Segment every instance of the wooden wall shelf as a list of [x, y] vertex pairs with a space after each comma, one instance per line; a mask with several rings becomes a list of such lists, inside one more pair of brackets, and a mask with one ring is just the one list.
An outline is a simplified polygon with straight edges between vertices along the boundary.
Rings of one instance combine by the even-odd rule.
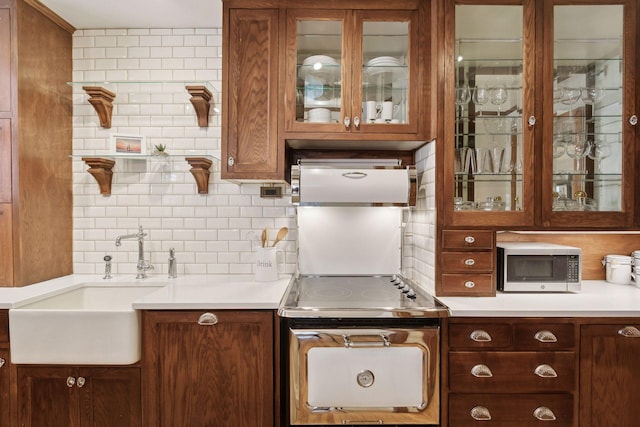
[[201, 156], [192, 156], [188, 157], [182, 156], [118, 156], [96, 157], [80, 157], [89, 167], [87, 171], [93, 176], [98, 183], [101, 195], [111, 195], [112, 178], [113, 174], [112, 169], [115, 165], [116, 159], [135, 160], [164, 160], [175, 159], [187, 161], [191, 167], [190, 171], [196, 182], [198, 194], [208, 194], [210, 171], [213, 161], [209, 158]]
[[80, 86], [89, 96], [89, 102], [97, 112], [100, 122], [100, 126], [104, 128], [111, 128], [113, 108], [113, 102], [116, 96], [116, 92], [130, 93], [139, 91], [145, 93], [150, 90], [164, 91], [168, 89], [174, 92], [183, 88], [191, 95], [190, 101], [193, 105], [199, 127], [208, 127], [212, 99], [217, 92], [210, 82], [204, 81], [117, 81], [108, 82], [68, 82], [72, 86]]
[[111, 125], [113, 106], [113, 101], [116, 96], [116, 94], [102, 87], [96, 86], [82, 86], [83, 90], [89, 95], [89, 103], [93, 106], [97, 113], [99, 118], [101, 127], [109, 129]]

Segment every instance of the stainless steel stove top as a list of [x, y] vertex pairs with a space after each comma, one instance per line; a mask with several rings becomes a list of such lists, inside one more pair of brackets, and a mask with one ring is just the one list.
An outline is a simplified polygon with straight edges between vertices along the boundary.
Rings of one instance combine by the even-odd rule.
[[301, 276], [292, 278], [287, 294], [279, 309], [279, 316], [293, 318], [309, 317], [320, 318], [370, 318], [383, 317], [416, 318], [427, 317], [432, 318], [447, 317], [447, 308], [408, 280], [395, 276]]

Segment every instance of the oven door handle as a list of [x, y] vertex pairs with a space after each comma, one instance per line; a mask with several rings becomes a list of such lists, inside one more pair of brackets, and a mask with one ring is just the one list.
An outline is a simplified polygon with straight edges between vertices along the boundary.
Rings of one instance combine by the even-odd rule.
[[365, 335], [351, 335], [343, 334], [342, 336], [344, 347], [348, 348], [361, 347], [389, 347], [391, 344], [388, 336], [383, 334]]

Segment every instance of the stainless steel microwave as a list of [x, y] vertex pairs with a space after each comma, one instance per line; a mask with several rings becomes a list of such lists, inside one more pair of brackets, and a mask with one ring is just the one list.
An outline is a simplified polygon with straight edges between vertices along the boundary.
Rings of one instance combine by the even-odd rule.
[[504, 292], [577, 292], [581, 290], [581, 249], [576, 247], [538, 242], [499, 242], [497, 246], [497, 289]]

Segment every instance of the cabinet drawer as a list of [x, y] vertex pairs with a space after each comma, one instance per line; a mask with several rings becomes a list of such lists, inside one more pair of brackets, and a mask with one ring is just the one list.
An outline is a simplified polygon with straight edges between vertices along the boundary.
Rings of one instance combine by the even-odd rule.
[[8, 311], [6, 310], [0, 310], [0, 343], [9, 341], [8, 315]]
[[495, 296], [495, 282], [493, 274], [445, 274], [441, 274], [441, 287], [443, 295], [452, 296]]
[[515, 344], [517, 348], [522, 349], [548, 350], [565, 349], [573, 349], [576, 345], [576, 329], [574, 325], [570, 323], [564, 324], [547, 324], [535, 323], [527, 324], [518, 322], [515, 326]]
[[450, 352], [449, 357], [449, 377], [450, 389], [454, 392], [477, 393], [484, 392], [505, 393], [520, 392], [524, 393], [533, 392], [573, 392], [576, 388], [576, 355], [572, 352], [484, 352]]
[[444, 230], [442, 246], [443, 249], [470, 249], [489, 250], [495, 247], [494, 231], [470, 230]]
[[462, 395], [452, 394], [449, 398], [449, 427], [483, 426], [500, 427], [538, 427], [542, 425], [557, 427], [573, 427], [573, 399], [571, 394], [538, 394], [525, 395], [513, 394], [507, 395], [485, 394], [468, 394]]
[[513, 329], [511, 324], [507, 323], [483, 323], [479, 322], [459, 324], [451, 323], [449, 329], [449, 345], [451, 349], [463, 348], [474, 349], [484, 348], [489, 349], [498, 349], [511, 347], [513, 343]]
[[494, 267], [494, 256], [493, 252], [473, 252], [469, 251], [465, 252], [459, 251], [461, 252], [445, 252], [441, 253], [442, 270], [447, 273], [456, 272], [472, 272], [485, 271], [492, 272]]

